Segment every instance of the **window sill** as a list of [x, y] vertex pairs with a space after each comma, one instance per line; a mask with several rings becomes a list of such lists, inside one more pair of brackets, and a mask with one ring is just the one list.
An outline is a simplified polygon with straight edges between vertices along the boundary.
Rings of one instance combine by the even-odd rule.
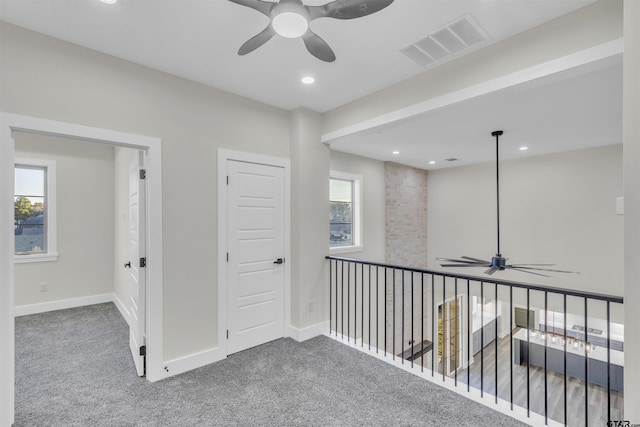
[[351, 246], [342, 246], [330, 247], [330, 254], [339, 254], [350, 253], [363, 252], [365, 248], [361, 245], [353, 245]]
[[45, 254], [39, 254], [19, 255], [15, 255], [14, 260], [14, 264], [30, 263], [43, 262], [52, 262], [57, 261], [58, 257], [58, 253], [49, 253]]

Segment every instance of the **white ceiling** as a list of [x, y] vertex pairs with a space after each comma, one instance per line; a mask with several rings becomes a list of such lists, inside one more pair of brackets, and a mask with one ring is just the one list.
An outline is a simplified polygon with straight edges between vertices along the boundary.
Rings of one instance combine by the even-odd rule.
[[[237, 55], [238, 48], [266, 26], [268, 18], [252, 9], [224, 0], [121, 0], [113, 6], [94, 0], [0, 0], [0, 19], [10, 23], [156, 69], [286, 109], [305, 107], [321, 113], [420, 73], [423, 69], [403, 55], [400, 50], [466, 14], [471, 15], [490, 38], [487, 43], [493, 43], [589, 4], [595, 0], [398, 0], [380, 12], [355, 20], [316, 19], [311, 24], [312, 30], [326, 40], [336, 53], [335, 63], [325, 63], [308, 54], [301, 39], [287, 39], [277, 36], [255, 51], [243, 57]], [[304, 74], [316, 77], [316, 84], [312, 87], [302, 85], [299, 80]], [[328, 0], [303, 0], [306, 5], [322, 5]]]
[[[429, 170], [495, 161], [495, 139], [490, 132], [503, 129], [504, 133], [500, 140], [500, 159], [511, 159], [622, 143], [622, 54], [596, 65], [592, 64], [475, 98], [391, 124], [369, 129], [330, 141], [332, 149], [385, 161], [391, 161]], [[445, 161], [451, 158], [459, 159], [453, 162]], [[525, 151], [519, 150], [522, 146], [529, 148]], [[400, 151], [396, 156], [392, 151]]]
[[[476, 21], [488, 38], [476, 50], [592, 3], [595, 0], [398, 0], [380, 12], [354, 20], [317, 19], [311, 23], [311, 29], [327, 41], [338, 57], [334, 63], [322, 62], [309, 54], [300, 39], [287, 39], [277, 36], [247, 56], [237, 56], [238, 48], [267, 25], [268, 19], [254, 10], [223, 0], [121, 0], [113, 6], [94, 0], [0, 0], [0, 19], [16, 25], [287, 110], [302, 107], [324, 112], [426, 71], [399, 51], [465, 15]], [[602, 68], [538, 81], [463, 102], [406, 120], [331, 141], [333, 149], [428, 169], [491, 161], [493, 157], [491, 130], [504, 129], [501, 158], [563, 151], [622, 142], [622, 80], [621, 59]], [[307, 87], [299, 81], [303, 75], [315, 76], [316, 84]], [[322, 5], [328, 0], [303, 0], [306, 5]], [[515, 150], [523, 143], [531, 148], [525, 153]], [[458, 157], [458, 162], [446, 163], [443, 158]], [[470, 49], [454, 55], [451, 60], [474, 50]], [[401, 152], [397, 157], [389, 154], [396, 149]]]

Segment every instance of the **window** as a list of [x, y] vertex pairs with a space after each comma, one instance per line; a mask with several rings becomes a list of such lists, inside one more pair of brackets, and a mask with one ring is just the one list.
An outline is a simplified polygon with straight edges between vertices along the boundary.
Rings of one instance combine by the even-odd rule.
[[361, 176], [334, 171], [331, 171], [330, 180], [330, 228], [329, 237], [331, 252], [348, 252], [356, 250], [362, 250], [361, 222]]
[[15, 261], [19, 263], [25, 262], [52, 261], [57, 259], [56, 235], [55, 168], [55, 161], [28, 159], [16, 159], [15, 166], [14, 211]]

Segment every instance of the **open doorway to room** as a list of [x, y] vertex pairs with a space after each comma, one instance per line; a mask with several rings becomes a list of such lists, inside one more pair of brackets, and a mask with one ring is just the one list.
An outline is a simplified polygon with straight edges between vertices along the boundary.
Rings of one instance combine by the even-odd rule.
[[[116, 259], [115, 242], [110, 245], [105, 243], [109, 238], [99, 234], [114, 234], [116, 213], [114, 209], [115, 195], [104, 204], [90, 198], [105, 189], [88, 190], [81, 185], [95, 180], [101, 165], [106, 169], [112, 168], [109, 177], [99, 179], [103, 184], [108, 181], [113, 195], [118, 154], [128, 159], [126, 167], [127, 229], [127, 240], [131, 237], [130, 217], [133, 211], [146, 221], [138, 223], [139, 244], [145, 248], [145, 259], [132, 260], [139, 266], [144, 262], [147, 288], [140, 299], [125, 297], [119, 311], [126, 312], [132, 301], [147, 308], [139, 313], [136, 325], [143, 325], [139, 331], [144, 341], [137, 341], [134, 354], [146, 354], [146, 378], [155, 381], [164, 377], [162, 370], [162, 312], [161, 287], [162, 279], [161, 160], [159, 139], [96, 128], [2, 113], [0, 132], [0, 163], [2, 174], [0, 189], [0, 231], [0, 315], [0, 403], [0, 424], [12, 424], [14, 420], [14, 380], [15, 376], [14, 315], [26, 310], [38, 310], [34, 305], [46, 303], [42, 294], [56, 295], [64, 301], [61, 306], [50, 305], [51, 309], [102, 302], [106, 298], [113, 302]], [[73, 217], [73, 225], [54, 220], [60, 210], [47, 217], [53, 206], [47, 206], [48, 194], [32, 194], [40, 200], [34, 202], [39, 210], [34, 228], [41, 228], [34, 237], [38, 241], [22, 254], [49, 257], [45, 262], [32, 264], [41, 267], [48, 263], [72, 276], [84, 270], [93, 272], [94, 281], [73, 285], [85, 287], [86, 300], [74, 301], [74, 295], [67, 284], [58, 286], [38, 278], [31, 290], [37, 292], [36, 296], [23, 295], [24, 289], [16, 290], [15, 284], [24, 279], [32, 286], [36, 271], [23, 271], [16, 268], [14, 241], [17, 228], [14, 219], [15, 209], [14, 166], [17, 159], [25, 166], [29, 166], [29, 144], [44, 144], [60, 138], [74, 146], [71, 151], [91, 152], [93, 164], [80, 173], [76, 171], [69, 187], [74, 187], [73, 178], [77, 188], [64, 189], [65, 196], [56, 190], [57, 205], [69, 208], [77, 202], [73, 211], [64, 214]], [[131, 189], [128, 184], [131, 158], [146, 161], [146, 177], [154, 177], [138, 187], [148, 191], [137, 196], [148, 203], [148, 209], [132, 208]], [[88, 252], [89, 248], [104, 252], [64, 267], [60, 261], [72, 252]], [[69, 232], [72, 249], [62, 251], [62, 243], [56, 236], [52, 241], [47, 231], [55, 226], [58, 235]], [[111, 225], [88, 225], [83, 220], [94, 216]], [[31, 302], [14, 308], [14, 300]], [[21, 146], [20, 138], [27, 136], [26, 146]], [[21, 224], [19, 228], [23, 233], [30, 224]], [[95, 285], [96, 289], [87, 292], [86, 288]], [[129, 322], [133, 316], [129, 310], [129, 318], [123, 315]], [[61, 180], [54, 179], [58, 188]], [[132, 337], [135, 328], [130, 326]]]
[[462, 334], [462, 319], [461, 315], [462, 301], [462, 297], [447, 301], [443, 304], [438, 305], [437, 310], [438, 356], [438, 372], [441, 373], [444, 371], [447, 376], [453, 375], [456, 370], [462, 367], [463, 358], [462, 355], [462, 344], [461, 340]]
[[138, 375], [144, 375], [144, 356], [140, 350], [145, 344], [145, 296], [146, 292], [145, 269], [140, 266], [145, 257], [145, 181], [139, 172], [144, 169], [144, 151], [105, 144], [92, 144], [85, 141], [23, 132], [14, 132], [15, 150], [15, 194], [14, 198], [15, 232], [15, 315], [18, 316], [113, 301], [129, 326], [131, 351]]

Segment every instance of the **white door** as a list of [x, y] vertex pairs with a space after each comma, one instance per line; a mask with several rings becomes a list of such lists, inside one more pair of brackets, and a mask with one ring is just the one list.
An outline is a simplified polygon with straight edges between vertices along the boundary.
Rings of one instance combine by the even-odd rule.
[[285, 197], [284, 168], [229, 160], [227, 164], [228, 182], [227, 189], [228, 247], [228, 276], [227, 285], [228, 307], [228, 342], [227, 353], [231, 354], [284, 336], [284, 309]]
[[140, 150], [134, 157], [130, 164], [129, 185], [130, 189], [129, 216], [129, 261], [126, 265], [130, 270], [130, 297], [129, 304], [130, 347], [138, 376], [145, 376], [145, 318], [146, 286], [144, 265], [146, 264], [145, 253], [145, 182], [140, 173], [144, 158], [144, 153]]

